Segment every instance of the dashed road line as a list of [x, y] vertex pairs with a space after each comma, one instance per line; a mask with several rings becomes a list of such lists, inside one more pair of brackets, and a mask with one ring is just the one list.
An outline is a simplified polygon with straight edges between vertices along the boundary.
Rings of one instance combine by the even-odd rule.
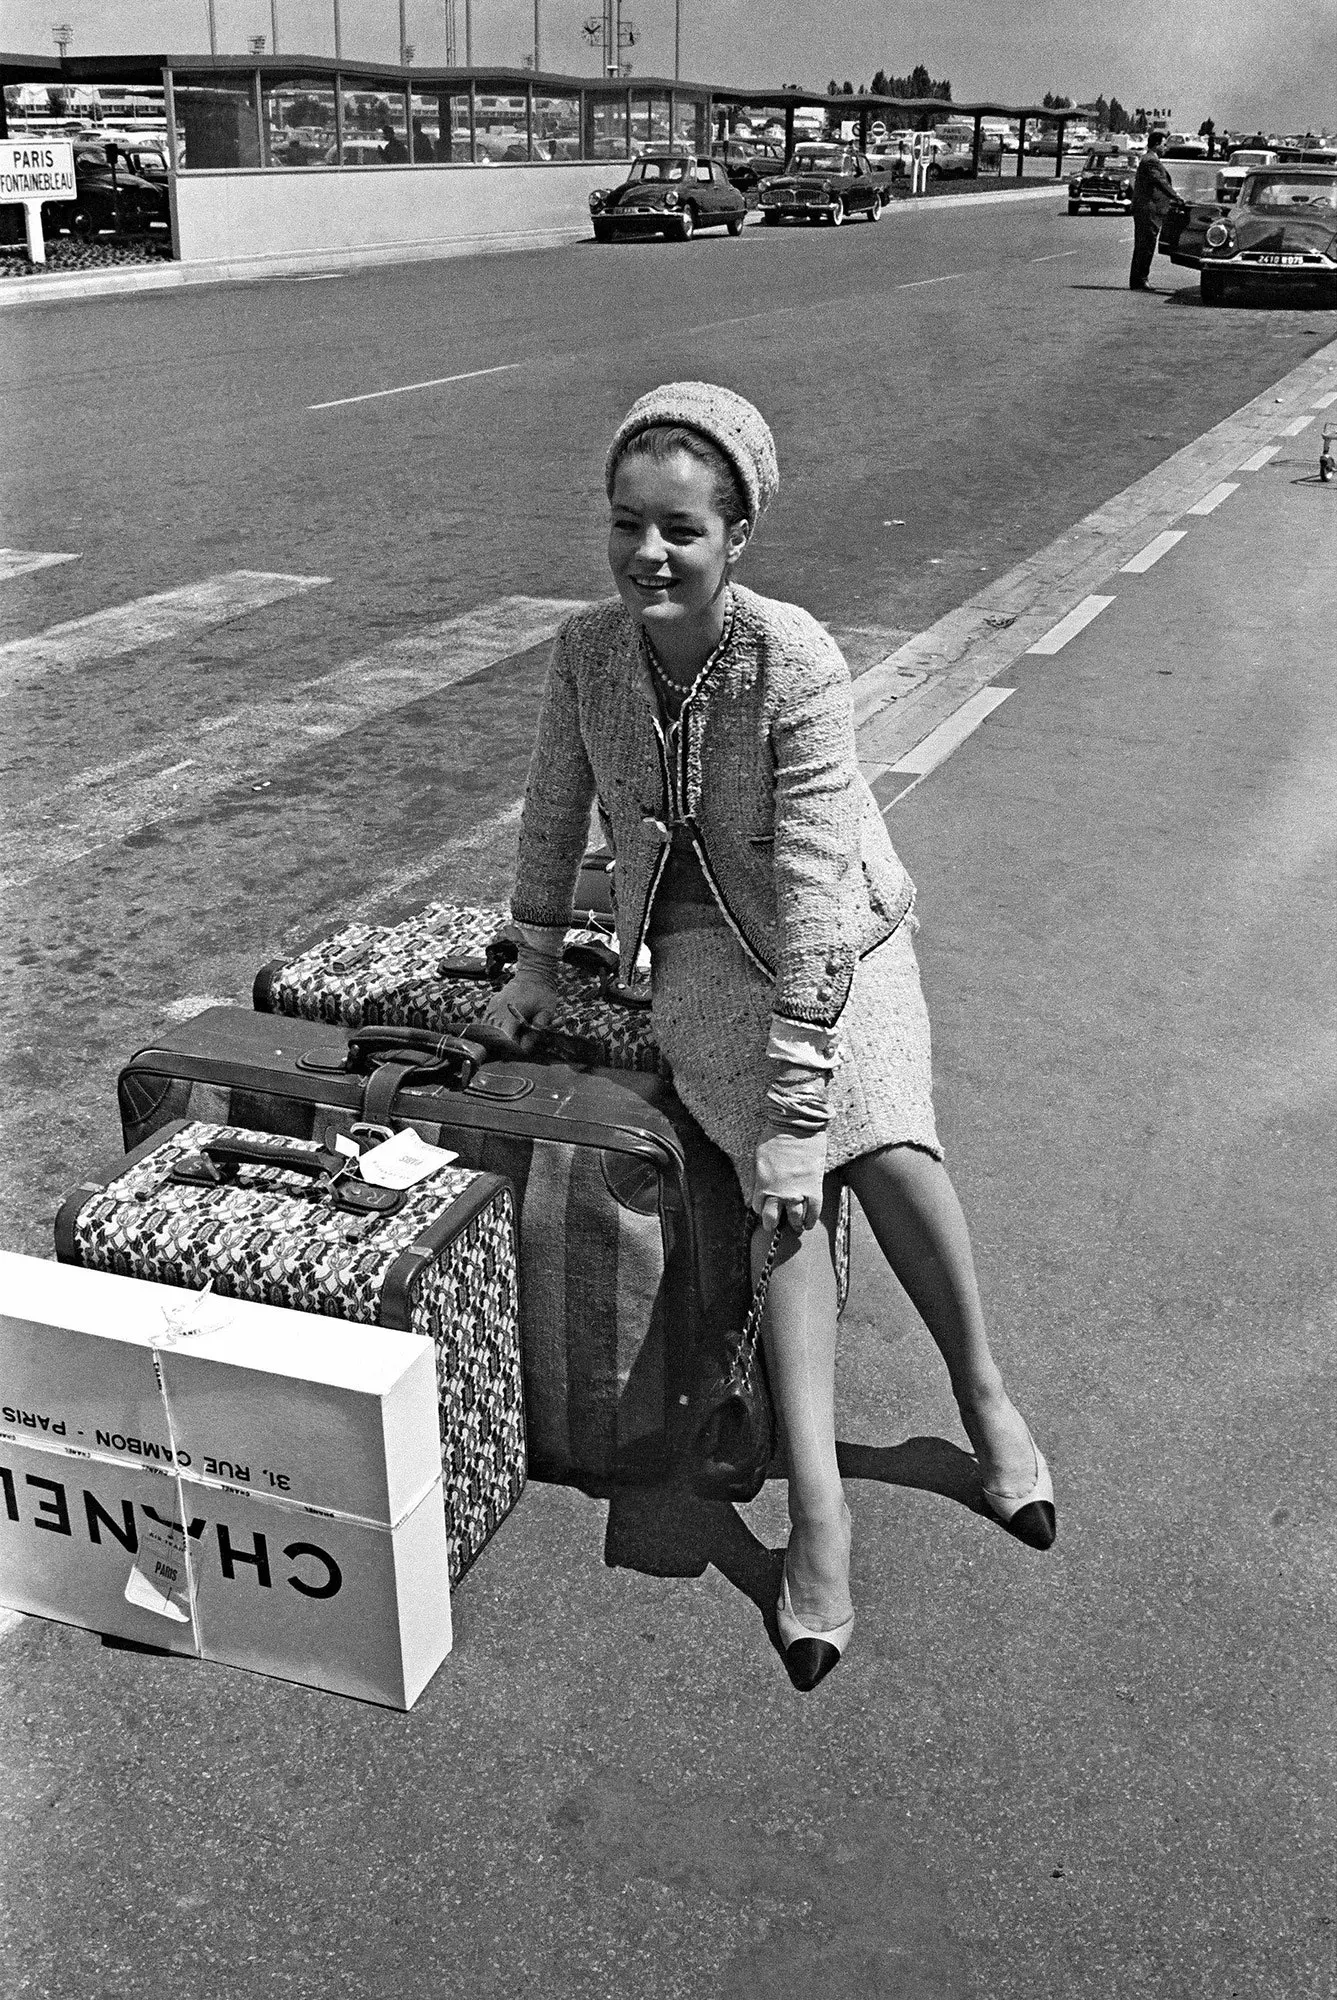
[[392, 397], [513, 371], [528, 364], [517, 362], [468, 371], [442, 378], [433, 378], [369, 392], [333, 399], [307, 406], [309, 412], [315, 412]]
[[80, 559], [76, 553], [54, 553], [34, 552], [0, 548], [0, 582], [5, 581], [52, 566], [66, 563]]
[[1050, 261], [1055, 261], [1077, 255], [1078, 251], [1074, 249], [1070, 249], [1057, 253], [1050, 253], [1046, 255], [1032, 258], [1027, 260], [1028, 264], [1039, 264]]
[[1185, 537], [1186, 530], [1167, 530], [1158, 535], [1121, 568], [1119, 574], [1142, 574], [1149, 570], [1160, 558]]
[[917, 281], [911, 281], [897, 285], [893, 288], [899, 290], [908, 289], [916, 289], [952, 281], [960, 278], [968, 274], [960, 273], [950, 273]]
[[195, 584], [147, 596], [51, 627], [36, 636], [0, 645], [0, 698], [24, 690], [53, 669], [69, 673], [216, 625], [331, 582], [327, 577], [239, 570]]
[[577, 602], [511, 596], [393, 641], [371, 653], [237, 711], [196, 722], [160, 737], [129, 757], [79, 772], [60, 787], [8, 815], [0, 842], [0, 886], [16, 887], [159, 823], [193, 812], [220, 793], [248, 779], [269, 778], [289, 759], [365, 725], [368, 719], [422, 700], [552, 636]]
[[1057, 654], [1114, 600], [1111, 595], [1089, 595], [1027, 650], [1030, 655], [1052, 656]]
[[922, 777], [933, 771], [978, 728], [983, 721], [1014, 692], [1014, 688], [990, 684], [970, 698], [951, 716], [889, 768], [895, 774]]
[[1235, 492], [1238, 490], [1238, 484], [1227, 481], [1223, 481], [1214, 487], [1194, 504], [1185, 509], [1186, 514], [1192, 516], [1205, 516], [1210, 514]]
[[1235, 469], [1242, 472], [1261, 470], [1268, 462], [1279, 454], [1281, 446], [1274, 444], [1262, 447], [1245, 460]]
[[1333, 390], [1318, 398], [1311, 407], [1316, 411], [1322, 411], [1337, 404], [1337, 390]]
[[1280, 435], [1287, 437], [1294, 437], [1299, 435], [1313, 423], [1315, 412], [1311, 410], [1298, 417], [1288, 424], [1282, 427]]

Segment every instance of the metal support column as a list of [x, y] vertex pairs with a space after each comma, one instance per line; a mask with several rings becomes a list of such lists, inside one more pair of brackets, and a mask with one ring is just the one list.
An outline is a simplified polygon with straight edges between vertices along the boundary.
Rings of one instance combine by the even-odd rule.
[[276, 56], [279, 52], [279, 27], [278, 0], [271, 0], [271, 52]]
[[340, 61], [342, 57], [341, 19], [340, 6], [340, 0], [332, 0], [333, 10], [334, 54], [336, 62]]
[[1060, 119], [1057, 126], [1055, 179], [1062, 179], [1064, 152], [1064, 141], [1066, 124], [1066, 120]]
[[982, 152], [982, 114], [976, 113], [974, 119], [972, 169], [974, 178], [978, 178], [980, 172]]
[[399, 63], [401, 67], [407, 67], [407, 0], [399, 0]]
[[1023, 116], [1019, 119], [1016, 177], [1019, 181], [1023, 178], [1024, 170], [1024, 155], [1027, 119]]
[[217, 41], [216, 7], [215, 0], [208, 0], [207, 8], [210, 51], [211, 57], [217, 58]]
[[334, 79], [334, 101], [335, 123], [336, 159], [341, 166], [344, 162], [344, 117], [342, 75], [336, 71]]
[[527, 158], [531, 163], [535, 157], [535, 95], [533, 83], [528, 81], [525, 88], [526, 108], [526, 150]]
[[541, 68], [540, 5], [540, 0], [534, 0], [533, 9], [533, 65], [536, 76]]
[[[473, 59], [472, 0], [465, 0], [465, 66], [472, 71]], [[470, 88], [471, 158], [473, 153], [474, 112], [473, 105], [473, 87], [471, 82]]]
[[674, 41], [674, 81], [680, 80], [681, 68], [680, 60], [681, 42], [681, 0], [675, 0]]

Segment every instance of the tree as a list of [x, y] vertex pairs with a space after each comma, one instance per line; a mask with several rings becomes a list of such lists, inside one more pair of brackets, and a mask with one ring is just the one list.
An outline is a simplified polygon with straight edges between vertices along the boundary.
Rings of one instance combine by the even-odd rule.
[[931, 98], [946, 102], [951, 102], [951, 80], [937, 80], [932, 77], [924, 64], [919, 62], [908, 75], [890, 76], [881, 68], [876, 74], [871, 87], [873, 94], [901, 98]]
[[879, 68], [873, 78], [870, 88], [873, 95], [880, 96], [887, 96], [892, 94], [889, 79], [884, 69]]
[[1097, 130], [1102, 133], [1109, 131], [1109, 115], [1110, 107], [1101, 93], [1096, 99], [1093, 108]]
[[1129, 126], [1129, 114], [1115, 95], [1110, 101], [1108, 113], [1108, 129], [1111, 134], [1127, 133]]
[[851, 96], [855, 94], [853, 85], [850, 80], [846, 80], [843, 86], [843, 95]]

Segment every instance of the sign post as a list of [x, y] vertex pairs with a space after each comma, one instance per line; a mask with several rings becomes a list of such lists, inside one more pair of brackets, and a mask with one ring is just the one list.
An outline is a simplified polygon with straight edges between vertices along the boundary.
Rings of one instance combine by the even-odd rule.
[[24, 204], [28, 255], [33, 265], [45, 265], [46, 255], [41, 222], [41, 205], [45, 201], [75, 200], [76, 194], [72, 145], [67, 141], [0, 141], [0, 202]]

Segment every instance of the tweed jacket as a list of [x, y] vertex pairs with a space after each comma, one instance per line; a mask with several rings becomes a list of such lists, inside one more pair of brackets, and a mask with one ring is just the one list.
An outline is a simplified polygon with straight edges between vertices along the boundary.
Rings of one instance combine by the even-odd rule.
[[856, 962], [892, 934], [911, 908], [914, 892], [856, 760], [849, 672], [837, 645], [807, 611], [733, 585], [724, 638], [672, 730], [665, 728], [636, 625], [619, 600], [582, 610], [566, 622], [555, 641], [524, 801], [512, 913], [515, 921], [540, 927], [566, 927], [594, 801], [612, 849], [622, 977], [631, 977], [668, 855], [672, 826], [685, 823], [703, 873], [723, 915], [753, 965], [774, 981], [775, 1017], [819, 1030], [833, 1030], [847, 1001]]

